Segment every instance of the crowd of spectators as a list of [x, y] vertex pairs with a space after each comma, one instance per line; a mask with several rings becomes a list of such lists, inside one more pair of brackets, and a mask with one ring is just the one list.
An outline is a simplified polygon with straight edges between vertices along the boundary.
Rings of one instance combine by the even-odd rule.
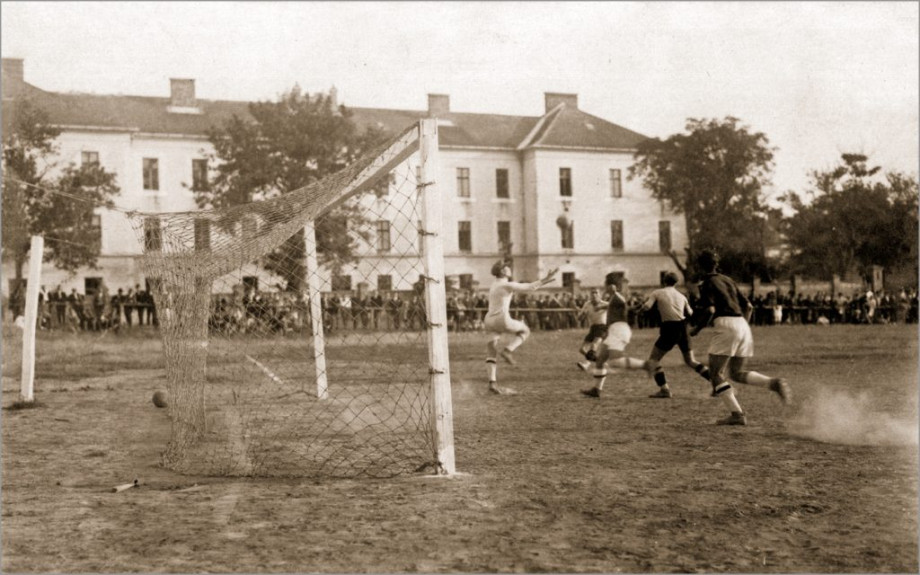
[[[86, 295], [73, 288], [68, 294], [59, 286], [48, 292], [45, 286], [41, 286], [38, 296], [38, 328], [43, 329], [65, 329], [73, 332], [90, 331], [118, 330], [125, 327], [140, 326], [159, 326], [157, 309], [152, 295], [138, 285], [129, 289], [118, 288], [114, 294], [103, 284]], [[24, 316], [25, 300], [25, 290], [21, 287], [12, 291], [8, 303], [9, 310], [14, 319]]]
[[[903, 289], [895, 293], [884, 291], [860, 291], [847, 295], [840, 293], [793, 294], [773, 291], [751, 297], [754, 310], [751, 321], [755, 325], [804, 324], [827, 324], [916, 323], [918, 319], [918, 295], [915, 289]], [[159, 318], [153, 297], [138, 285], [127, 290], [120, 288], [113, 294], [103, 285], [86, 296], [73, 289], [67, 294], [59, 287], [49, 293], [42, 287], [39, 294], [39, 328], [78, 331], [122, 330], [138, 326], [159, 326]], [[328, 332], [362, 330], [422, 330], [427, 326], [422, 289], [406, 292], [343, 292], [322, 294], [323, 326]], [[309, 303], [303, 294], [287, 291], [261, 291], [250, 288], [235, 294], [213, 295], [209, 325], [212, 331], [226, 334], [260, 332], [282, 333], [309, 329]], [[581, 311], [588, 299], [588, 292], [548, 291], [518, 295], [512, 301], [510, 312], [515, 319], [522, 319], [535, 331], [587, 328], [585, 315]], [[446, 301], [448, 329], [452, 331], [476, 331], [481, 329], [488, 304], [485, 292], [461, 291], [449, 293]], [[640, 311], [646, 294], [634, 289], [628, 297], [630, 322], [634, 329], [658, 327], [657, 311]], [[23, 316], [24, 294], [15, 289], [8, 301], [13, 317]]]

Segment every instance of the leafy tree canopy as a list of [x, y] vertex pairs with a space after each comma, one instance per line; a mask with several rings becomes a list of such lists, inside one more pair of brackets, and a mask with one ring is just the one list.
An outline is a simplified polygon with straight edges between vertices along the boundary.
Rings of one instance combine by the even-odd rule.
[[23, 267], [29, 255], [31, 235], [40, 235], [46, 238], [44, 260], [53, 262], [56, 267], [73, 272], [84, 266], [95, 267], [100, 253], [100, 229], [93, 218], [98, 207], [113, 207], [113, 199], [119, 192], [115, 175], [96, 164], [58, 166], [54, 160], [57, 153], [56, 139], [61, 132], [49, 123], [47, 114], [27, 100], [16, 102], [3, 141], [2, 245], [4, 257], [15, 261], [15, 279], [21, 279]]
[[790, 191], [781, 198], [794, 213], [784, 220], [783, 228], [790, 251], [790, 265], [794, 271], [829, 278], [833, 273], [845, 278], [852, 271], [865, 276], [874, 264], [894, 269], [918, 265], [918, 180], [897, 172], [889, 172], [882, 176], [880, 167], [869, 167], [867, 156], [860, 154], [842, 154], [840, 165], [828, 171], [814, 171], [811, 175], [812, 188], [803, 196]]
[[[196, 191], [196, 200], [201, 208], [220, 208], [234, 206], [287, 193], [315, 182], [344, 168], [385, 136], [381, 130], [371, 129], [361, 132], [353, 122], [351, 112], [343, 106], [337, 106], [332, 94], [306, 94], [296, 85], [276, 101], [252, 103], [249, 107], [250, 119], [236, 116], [210, 131], [209, 138], [215, 151], [212, 157], [213, 180], [206, 190]], [[353, 201], [342, 205], [315, 222], [320, 263], [338, 271], [344, 263], [354, 261], [357, 237], [361, 237], [363, 215]], [[299, 289], [304, 276], [303, 259], [304, 241], [301, 233], [292, 238], [262, 262], [266, 268], [282, 276], [291, 290]]]
[[722, 267], [726, 272], [746, 278], [767, 272], [764, 244], [769, 218], [776, 214], [764, 204], [761, 196], [763, 187], [768, 184], [773, 164], [773, 151], [765, 134], [751, 131], [736, 118], [727, 116], [724, 120], [688, 119], [685, 133], [675, 134], [663, 140], [654, 137], [641, 143], [635, 155], [636, 162], [630, 169], [630, 178], [640, 177], [652, 196], [674, 211], [685, 215], [688, 235], [688, 263], [691, 270], [697, 254], [705, 248], [716, 248], [722, 256]]

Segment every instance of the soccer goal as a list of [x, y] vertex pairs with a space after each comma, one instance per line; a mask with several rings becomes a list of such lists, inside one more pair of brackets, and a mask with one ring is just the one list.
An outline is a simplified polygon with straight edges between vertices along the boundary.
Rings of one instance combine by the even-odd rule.
[[132, 224], [145, 248], [139, 262], [151, 284], [165, 352], [167, 396], [172, 435], [163, 455], [164, 466], [186, 473], [214, 475], [346, 477], [455, 472], [441, 226], [441, 204], [436, 182], [438, 139], [436, 121], [426, 119], [329, 177], [296, 191], [231, 208], [179, 213], [131, 213]]

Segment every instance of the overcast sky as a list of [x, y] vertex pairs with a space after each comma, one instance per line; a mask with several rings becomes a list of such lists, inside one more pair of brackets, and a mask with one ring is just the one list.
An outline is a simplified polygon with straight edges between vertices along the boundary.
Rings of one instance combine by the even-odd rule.
[[446, 2], [228, 2], [1, 2], [2, 56], [24, 58], [26, 81], [49, 91], [168, 96], [170, 77], [194, 78], [199, 98], [268, 101], [297, 83], [308, 92], [325, 91], [334, 85], [344, 105], [424, 110], [428, 93], [450, 94], [452, 111], [540, 116], [544, 111], [543, 92], [577, 93], [582, 110], [647, 135], [664, 138], [684, 130], [686, 119], [738, 117], [753, 130], [764, 132], [777, 149], [773, 194], [806, 187], [809, 170], [831, 168], [843, 152], [865, 152], [876, 165], [915, 174], [918, 170], [920, 60], [918, 2], [870, 2], [863, 3], [599, 2]]

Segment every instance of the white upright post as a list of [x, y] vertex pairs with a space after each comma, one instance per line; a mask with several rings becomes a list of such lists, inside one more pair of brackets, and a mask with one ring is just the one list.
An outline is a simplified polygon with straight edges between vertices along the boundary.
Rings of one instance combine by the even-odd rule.
[[318, 271], [316, 238], [314, 221], [310, 221], [304, 228], [308, 298], [310, 307], [311, 325], [313, 341], [317, 394], [318, 399], [326, 399], [328, 395], [328, 389], [325, 356], [325, 344], [323, 326], [323, 313]]
[[431, 410], [437, 460], [440, 465], [440, 473], [450, 475], [456, 473], [452, 418], [452, 405], [449, 363], [445, 281], [442, 238], [442, 200], [436, 180], [439, 174], [438, 157], [438, 132], [436, 119], [423, 119], [420, 123], [420, 159], [419, 182], [423, 211], [422, 251], [426, 277], [425, 290], [429, 324], [427, 328], [431, 390]]
[[31, 236], [29, 271], [25, 307], [25, 324], [23, 330], [21, 379], [21, 401], [32, 402], [34, 398], [35, 337], [38, 318], [38, 300], [41, 278], [41, 268], [43, 257], [43, 236]]

